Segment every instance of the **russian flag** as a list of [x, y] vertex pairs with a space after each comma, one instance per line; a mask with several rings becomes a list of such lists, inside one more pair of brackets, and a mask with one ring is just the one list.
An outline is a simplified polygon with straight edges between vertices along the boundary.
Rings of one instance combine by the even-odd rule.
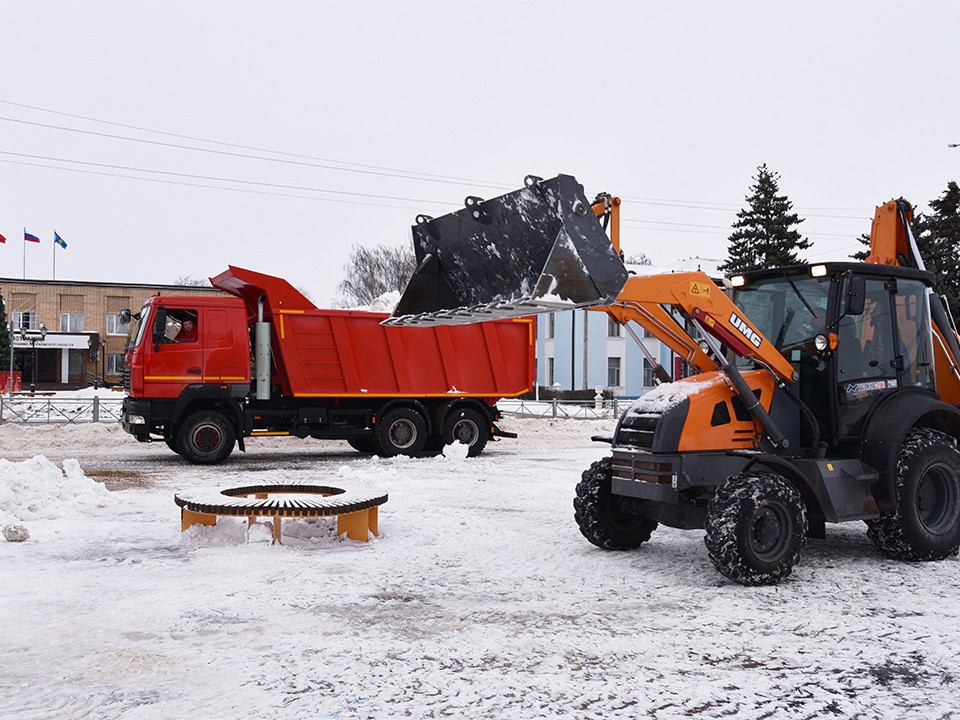
[[5, 245], [6, 239], [3, 235], [2, 235], [0, 235], [0, 243], [4, 243]]
[[24, 242], [33, 242], [37, 243], [41, 242], [39, 237], [24, 231]]

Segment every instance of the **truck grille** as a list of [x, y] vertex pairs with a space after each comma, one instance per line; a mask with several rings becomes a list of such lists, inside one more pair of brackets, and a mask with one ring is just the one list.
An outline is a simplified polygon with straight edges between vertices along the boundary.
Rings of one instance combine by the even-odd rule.
[[129, 366], [125, 364], [123, 370], [123, 387], [125, 392], [129, 393], [131, 388], [130, 377], [130, 370]]

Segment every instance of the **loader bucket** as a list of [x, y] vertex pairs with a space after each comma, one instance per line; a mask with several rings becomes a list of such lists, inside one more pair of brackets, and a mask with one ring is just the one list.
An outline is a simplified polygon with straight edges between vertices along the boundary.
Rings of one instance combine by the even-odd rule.
[[465, 209], [437, 218], [419, 217], [413, 231], [417, 268], [393, 314], [384, 324], [399, 325], [435, 325], [467, 323], [607, 304], [618, 295], [627, 278], [626, 270], [574, 176], [560, 175], [547, 181], [528, 176], [522, 189], [486, 201], [468, 196]]

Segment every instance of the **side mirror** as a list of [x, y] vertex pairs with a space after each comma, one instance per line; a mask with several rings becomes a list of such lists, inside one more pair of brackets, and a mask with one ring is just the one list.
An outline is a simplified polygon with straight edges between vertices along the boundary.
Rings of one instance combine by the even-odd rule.
[[865, 306], [865, 279], [861, 276], [853, 276], [849, 278], [844, 298], [844, 315], [863, 315]]
[[152, 332], [152, 338], [154, 346], [154, 350], [158, 352], [160, 343], [164, 341], [167, 317], [167, 311], [163, 308], [158, 308], [155, 314]]
[[132, 314], [130, 309], [125, 309], [120, 311], [119, 315], [120, 323], [123, 324], [129, 324], [132, 318]]

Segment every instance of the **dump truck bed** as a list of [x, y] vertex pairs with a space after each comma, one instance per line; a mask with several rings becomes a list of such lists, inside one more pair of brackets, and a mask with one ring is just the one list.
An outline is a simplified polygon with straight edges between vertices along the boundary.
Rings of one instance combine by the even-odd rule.
[[535, 334], [533, 318], [518, 318], [457, 326], [415, 327], [389, 327], [381, 325], [389, 314], [346, 310], [320, 309], [283, 279], [232, 266], [210, 281], [214, 286], [242, 299], [252, 324], [262, 312], [263, 319], [271, 324], [274, 370], [273, 382], [279, 384], [285, 396], [308, 397], [361, 397], [368, 396], [429, 397], [454, 395], [495, 399], [520, 395], [530, 390], [535, 376]]
[[405, 328], [380, 325], [389, 315], [354, 311], [314, 310], [298, 312], [281, 312], [274, 326], [276, 354], [275, 358], [284, 394], [298, 396], [337, 396], [394, 395], [408, 397], [456, 394], [466, 396], [498, 398], [523, 394], [529, 390], [535, 375], [533, 319], [519, 319], [449, 327]]

